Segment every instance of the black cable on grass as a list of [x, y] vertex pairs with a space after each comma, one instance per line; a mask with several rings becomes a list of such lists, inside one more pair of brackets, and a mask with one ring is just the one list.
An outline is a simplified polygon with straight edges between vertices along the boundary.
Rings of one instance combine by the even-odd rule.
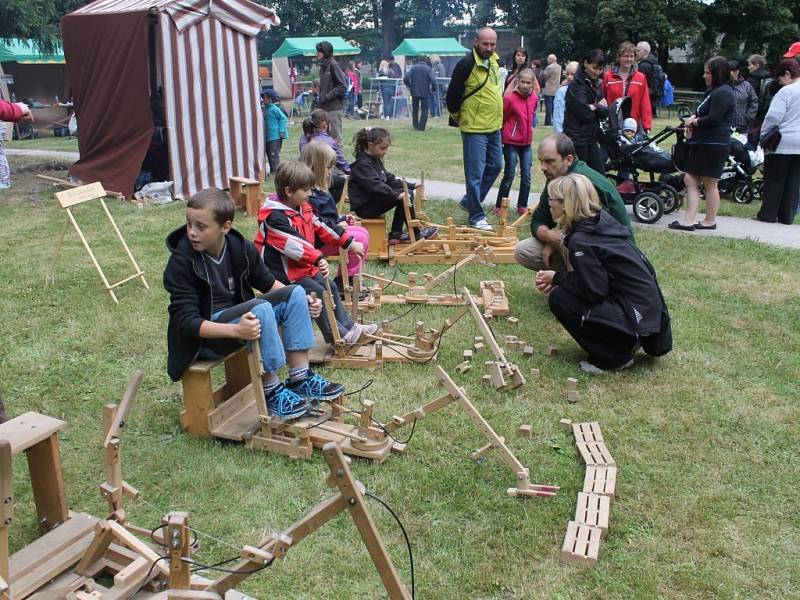
[[409, 309], [405, 312], [398, 316], [391, 319], [384, 321], [387, 323], [391, 323], [400, 319], [406, 316], [415, 310], [420, 305], [418, 304], [412, 304], [411, 308]]
[[366, 496], [373, 499], [379, 503], [388, 511], [398, 524], [404, 537], [407, 547], [409, 557], [411, 586], [411, 594], [412, 600], [415, 600], [415, 578], [413, 557], [413, 553], [410, 541], [406, 531], [402, 523], [397, 515], [387, 503], [368, 491], [364, 491]]
[[[168, 559], [171, 557], [168, 555], [164, 556], [159, 556], [151, 565], [142, 583], [138, 589], [134, 593], [129, 599], [132, 600], [143, 590], [145, 586], [149, 581], [154, 567], [159, 561]], [[153, 530], [153, 534], [157, 529]]]

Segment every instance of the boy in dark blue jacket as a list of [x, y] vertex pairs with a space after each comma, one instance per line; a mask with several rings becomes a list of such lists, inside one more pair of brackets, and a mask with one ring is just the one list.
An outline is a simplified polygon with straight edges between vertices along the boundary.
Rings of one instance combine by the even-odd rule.
[[[186, 226], [175, 230], [167, 237], [167, 245], [171, 252], [164, 274], [164, 286], [170, 295], [168, 335], [168, 372], [173, 381], [178, 381], [195, 358], [213, 358], [233, 352], [247, 341], [258, 339], [264, 369], [263, 384], [269, 413], [284, 419], [296, 418], [305, 414], [309, 400], [316, 403], [338, 397], [344, 392], [344, 386], [329, 382], [311, 371], [308, 365], [308, 350], [315, 344], [310, 318], [320, 315], [322, 302], [309, 296], [299, 286], [285, 286], [276, 280], [261, 260], [254, 246], [232, 227], [235, 208], [228, 195], [217, 189], [208, 189], [197, 193], [187, 203]], [[284, 385], [275, 373], [288, 362], [289, 377]], [[265, 293], [255, 297], [253, 287]], [[279, 335], [277, 326], [281, 327], [283, 341]]]

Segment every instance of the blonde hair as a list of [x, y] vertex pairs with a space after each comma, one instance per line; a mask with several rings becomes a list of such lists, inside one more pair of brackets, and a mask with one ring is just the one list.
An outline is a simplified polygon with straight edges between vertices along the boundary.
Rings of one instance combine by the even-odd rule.
[[336, 164], [336, 153], [330, 146], [322, 142], [315, 141], [307, 144], [303, 149], [301, 153], [301, 161], [310, 168], [314, 176], [314, 187], [327, 191], [330, 185], [329, 169]]
[[562, 200], [564, 207], [564, 214], [557, 220], [565, 234], [571, 231], [578, 222], [593, 217], [601, 211], [601, 204], [597, 193], [591, 181], [583, 175], [571, 173], [564, 176], [553, 179], [548, 185], [547, 189], [549, 197], [554, 200]]

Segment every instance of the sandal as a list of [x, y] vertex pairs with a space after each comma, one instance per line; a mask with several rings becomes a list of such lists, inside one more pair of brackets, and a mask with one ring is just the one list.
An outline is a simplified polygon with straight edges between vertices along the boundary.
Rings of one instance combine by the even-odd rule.
[[685, 225], [676, 220], [667, 225], [669, 229], [685, 231], [694, 231], [696, 226], [694, 225]]
[[709, 225], [704, 225], [702, 222], [698, 222], [694, 224], [694, 229], [699, 230], [715, 230], [717, 227], [716, 223]]

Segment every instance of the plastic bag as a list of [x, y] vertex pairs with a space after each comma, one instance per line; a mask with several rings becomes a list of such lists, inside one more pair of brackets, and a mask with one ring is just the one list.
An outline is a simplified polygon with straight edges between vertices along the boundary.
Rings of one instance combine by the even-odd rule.
[[153, 204], [165, 204], [173, 201], [173, 197], [170, 189], [173, 185], [173, 181], [165, 181], [163, 182], [152, 182], [145, 185], [139, 191], [134, 194], [134, 198], [138, 200], [146, 200]]

